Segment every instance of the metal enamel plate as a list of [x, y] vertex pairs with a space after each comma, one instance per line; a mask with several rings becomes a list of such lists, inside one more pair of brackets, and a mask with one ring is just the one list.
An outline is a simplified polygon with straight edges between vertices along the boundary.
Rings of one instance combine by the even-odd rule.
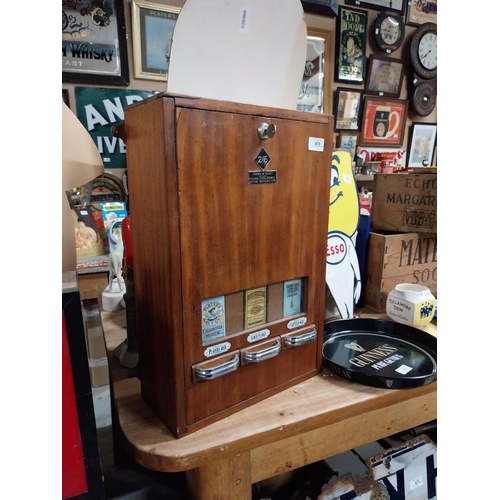
[[437, 378], [437, 339], [425, 331], [409, 326], [385, 320], [361, 318], [325, 322], [323, 350], [323, 365], [341, 377], [369, 386], [398, 389], [422, 386], [434, 382]]

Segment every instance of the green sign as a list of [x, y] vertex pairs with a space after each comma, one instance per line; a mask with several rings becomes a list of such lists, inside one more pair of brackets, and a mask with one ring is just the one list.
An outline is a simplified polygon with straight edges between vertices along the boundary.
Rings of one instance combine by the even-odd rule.
[[126, 147], [122, 139], [113, 136], [111, 129], [115, 125], [121, 124], [124, 118], [124, 107], [158, 93], [146, 91], [109, 88], [75, 87], [75, 93], [77, 116], [91, 136], [99, 151], [105, 169], [119, 168], [126, 169]]

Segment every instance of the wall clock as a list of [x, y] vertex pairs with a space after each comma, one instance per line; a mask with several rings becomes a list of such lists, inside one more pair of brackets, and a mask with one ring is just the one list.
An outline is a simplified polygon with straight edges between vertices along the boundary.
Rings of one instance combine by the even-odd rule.
[[405, 25], [402, 17], [398, 14], [388, 11], [382, 11], [377, 17], [374, 24], [374, 34], [376, 42], [380, 49], [387, 53], [391, 53], [399, 48], [404, 40], [405, 34]]
[[410, 46], [410, 59], [414, 71], [413, 78], [409, 81], [411, 86], [409, 93], [412, 107], [419, 116], [428, 116], [434, 109], [436, 104], [437, 86], [437, 24], [430, 21], [419, 26], [414, 33]]
[[411, 41], [410, 50], [410, 59], [415, 72], [420, 77], [426, 79], [436, 78], [437, 74], [437, 25], [431, 22], [427, 22], [419, 26], [415, 32]]
[[436, 104], [437, 94], [435, 80], [430, 81], [424, 81], [416, 86], [415, 86], [411, 100], [413, 108], [419, 116], [428, 116], [434, 109]]

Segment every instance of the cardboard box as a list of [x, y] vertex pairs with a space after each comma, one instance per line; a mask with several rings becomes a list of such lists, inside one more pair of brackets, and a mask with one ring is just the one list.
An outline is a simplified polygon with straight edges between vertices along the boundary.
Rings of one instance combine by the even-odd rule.
[[376, 312], [385, 312], [387, 295], [398, 283], [409, 283], [427, 286], [437, 298], [437, 235], [428, 234], [381, 232], [370, 232], [367, 259], [367, 273], [365, 297], [365, 306]]
[[372, 216], [371, 227], [375, 230], [406, 232], [430, 233], [437, 234], [437, 174], [417, 174], [375, 174], [375, 180], [372, 203]]
[[99, 305], [95, 303], [96, 304], [86, 305], [85, 310], [85, 329], [89, 367], [91, 386], [98, 387], [109, 384], [109, 375], [107, 355], [99, 311]]

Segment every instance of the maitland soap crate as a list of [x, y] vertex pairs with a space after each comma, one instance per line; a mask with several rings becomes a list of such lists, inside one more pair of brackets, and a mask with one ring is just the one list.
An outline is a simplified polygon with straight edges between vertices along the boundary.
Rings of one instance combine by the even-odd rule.
[[367, 274], [365, 296], [365, 306], [376, 312], [385, 312], [386, 302], [388, 293], [399, 283], [412, 283], [427, 286], [436, 297], [437, 295], [437, 234], [398, 233], [382, 231], [376, 232], [371, 231], [369, 239], [367, 261]]
[[372, 202], [371, 227], [376, 230], [380, 230], [404, 232], [432, 233], [437, 234], [437, 173], [431, 173], [421, 174], [416, 172], [415, 174], [374, 174], [375, 181]]

